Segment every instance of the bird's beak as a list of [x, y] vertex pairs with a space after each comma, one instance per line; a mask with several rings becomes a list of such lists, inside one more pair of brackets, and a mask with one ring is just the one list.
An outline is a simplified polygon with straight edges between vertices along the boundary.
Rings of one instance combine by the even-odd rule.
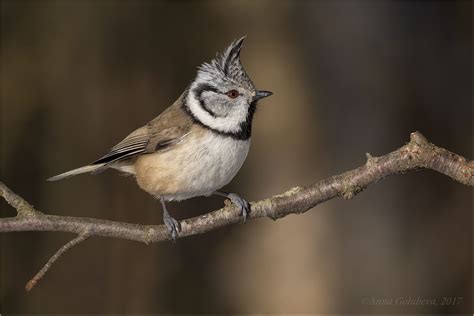
[[265, 91], [261, 90], [260, 91], [256, 91], [256, 93], [254, 97], [253, 96], [253, 101], [257, 101], [261, 99], [272, 95], [273, 93], [269, 91]]

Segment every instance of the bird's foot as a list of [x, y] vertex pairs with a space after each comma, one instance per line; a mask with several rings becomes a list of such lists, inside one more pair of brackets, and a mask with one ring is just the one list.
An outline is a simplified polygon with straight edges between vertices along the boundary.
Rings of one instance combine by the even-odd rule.
[[238, 195], [233, 193], [228, 193], [227, 196], [233, 204], [237, 205], [240, 209], [239, 217], [240, 216], [244, 217], [243, 218], [244, 224], [250, 212], [250, 204], [246, 200], [242, 198]]
[[179, 222], [172, 217], [170, 215], [167, 210], [164, 199], [162, 197], [160, 200], [162, 205], [163, 211], [163, 221], [165, 225], [168, 229], [170, 237], [172, 238], [173, 242], [175, 242], [177, 237], [178, 237], [179, 232], [181, 232], [181, 227], [180, 222]]
[[163, 215], [163, 221], [165, 225], [168, 229], [169, 234], [173, 241], [174, 242], [176, 242], [176, 239], [181, 231], [181, 226], [179, 221], [170, 216], [168, 212], [164, 212]]

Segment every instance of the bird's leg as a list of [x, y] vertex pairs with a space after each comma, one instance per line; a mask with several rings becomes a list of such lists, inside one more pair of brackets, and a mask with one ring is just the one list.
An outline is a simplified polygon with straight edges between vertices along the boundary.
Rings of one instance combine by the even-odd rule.
[[232, 193], [228, 193], [220, 191], [215, 191], [214, 194], [228, 198], [233, 204], [237, 205], [240, 209], [241, 210], [239, 215], [243, 217], [243, 221], [245, 222], [248, 215], [249, 215], [250, 211], [250, 205], [247, 201], [236, 194]]
[[181, 226], [179, 222], [172, 217], [171, 216], [168, 212], [163, 198], [160, 198], [163, 210], [163, 221], [169, 231], [169, 233], [173, 241], [174, 242], [175, 242], [179, 232], [181, 231]]

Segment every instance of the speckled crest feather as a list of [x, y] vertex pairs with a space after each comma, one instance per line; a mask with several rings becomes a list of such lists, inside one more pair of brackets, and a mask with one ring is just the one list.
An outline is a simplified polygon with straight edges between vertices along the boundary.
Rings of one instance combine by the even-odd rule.
[[230, 44], [223, 53], [219, 54], [209, 63], [205, 63], [199, 67], [199, 75], [205, 78], [215, 80], [213, 81], [224, 80], [229, 80], [242, 86], [250, 90], [254, 90], [255, 86], [245, 71], [240, 61], [240, 51], [242, 47], [245, 36], [244, 36]]

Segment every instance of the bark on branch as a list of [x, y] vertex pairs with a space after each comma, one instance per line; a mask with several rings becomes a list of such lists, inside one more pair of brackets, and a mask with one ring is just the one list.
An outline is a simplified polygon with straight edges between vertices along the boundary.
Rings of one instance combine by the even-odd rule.
[[[308, 186], [295, 187], [284, 193], [256, 202], [251, 203], [251, 211], [247, 219], [266, 217], [274, 219], [280, 218], [293, 213], [303, 213], [323, 202], [338, 197], [349, 199], [365, 189], [369, 185], [389, 176], [423, 168], [437, 171], [463, 184], [470, 186], [474, 186], [474, 162], [428, 142], [425, 137], [418, 132], [410, 134], [410, 142], [396, 150], [383, 156], [373, 157], [368, 153], [366, 164], [358, 168], [329, 178]], [[17, 210], [17, 216], [13, 217], [0, 219], [0, 232], [37, 231], [55, 231], [75, 233], [79, 235], [59, 250], [38, 274], [28, 285], [34, 285], [46, 272], [54, 261], [63, 253], [88, 237], [99, 236], [112, 237], [132, 240], [147, 243], [170, 240], [166, 227], [162, 225], [142, 225], [104, 220], [100, 219], [46, 215], [34, 209], [31, 205], [0, 182], [0, 193], [7, 202]], [[196, 217], [181, 221], [182, 230], [179, 237], [201, 234], [224, 226], [240, 222], [239, 210], [228, 202], [224, 208]]]

